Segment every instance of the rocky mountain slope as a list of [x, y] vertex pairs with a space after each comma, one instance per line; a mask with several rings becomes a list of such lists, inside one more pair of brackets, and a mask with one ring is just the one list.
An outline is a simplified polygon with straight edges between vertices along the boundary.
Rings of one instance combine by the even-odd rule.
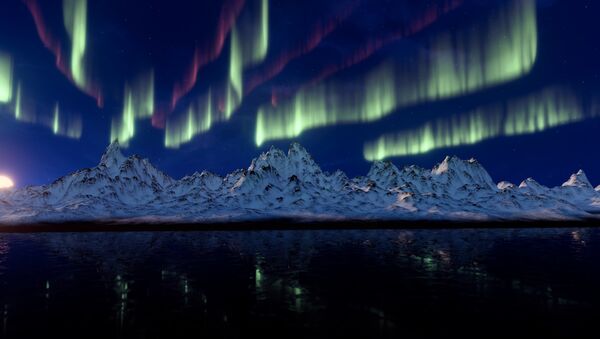
[[297, 143], [292, 144], [287, 153], [273, 147], [253, 160], [247, 169], [235, 171], [223, 177], [206, 171], [175, 180], [154, 167], [148, 160], [136, 156], [124, 157], [118, 143], [114, 142], [107, 149], [96, 167], [80, 170], [60, 178], [48, 185], [0, 192], [0, 224], [15, 224], [45, 222], [116, 220], [122, 221], [177, 222], [197, 222], [204, 223], [279, 218], [283, 217], [303, 220], [378, 219], [419, 220], [509, 220], [522, 219], [543, 220], [592, 218], [600, 212], [600, 187], [594, 189], [583, 171], [576, 172], [561, 187], [547, 188], [530, 178], [517, 185], [506, 182], [495, 183], [481, 164], [474, 160], [464, 160], [448, 156], [431, 170], [413, 166], [398, 168], [390, 162], [374, 162], [366, 176], [350, 179], [341, 171], [330, 173], [323, 172], [307, 151]]

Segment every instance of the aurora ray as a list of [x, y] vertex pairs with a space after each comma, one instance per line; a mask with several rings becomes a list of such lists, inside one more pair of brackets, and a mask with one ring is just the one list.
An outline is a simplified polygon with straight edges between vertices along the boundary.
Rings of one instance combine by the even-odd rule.
[[48, 125], [52, 130], [53, 134], [60, 136], [63, 136], [74, 139], [79, 139], [82, 134], [82, 121], [80, 116], [76, 115], [69, 115], [61, 114], [60, 109], [59, 103], [57, 102], [54, 107], [51, 121]]
[[275, 107], [264, 105], [258, 109], [255, 136], [256, 145], [261, 145], [264, 141], [298, 137], [304, 130], [336, 124], [375, 121], [401, 108], [425, 102], [446, 99], [474, 92], [516, 79], [528, 73], [534, 65], [537, 55], [537, 33], [535, 0], [513, 1], [502, 5], [485, 23], [476, 23], [455, 32], [442, 33], [428, 40], [428, 55], [418, 54], [413, 58], [383, 62], [367, 74], [350, 83], [339, 84], [334, 81], [328, 81], [300, 91], [293, 97]]
[[258, 41], [254, 44], [259, 47], [256, 48], [257, 53], [254, 59], [262, 61], [267, 57], [269, 42], [269, 5], [268, 0], [261, 0], [261, 9], [260, 24], [261, 22], [260, 34], [257, 38]]
[[245, 93], [246, 95], [265, 82], [270, 80], [282, 72], [291, 61], [309, 53], [315, 49], [321, 42], [324, 39], [336, 30], [355, 10], [360, 2], [359, 0], [353, 1], [340, 12], [335, 15], [333, 19], [319, 20], [312, 28], [306, 39], [299, 44], [294, 48], [283, 52], [276, 57], [273, 62], [267, 64], [259, 70], [251, 75], [245, 85]]
[[83, 88], [87, 87], [85, 64], [84, 60], [86, 49], [87, 23], [87, 0], [63, 0], [63, 15], [64, 25], [71, 41], [71, 48], [70, 65], [72, 76], [74, 81], [79, 87]]
[[7, 103], [12, 100], [12, 96], [13, 88], [12, 90], [13, 82], [13, 65], [11, 56], [5, 53], [0, 52], [0, 103]]
[[225, 0], [220, 13], [216, 32], [216, 36], [212, 44], [206, 48], [201, 48], [197, 46], [194, 51], [194, 55], [191, 63], [182, 80], [181, 80], [174, 85], [171, 101], [171, 109], [174, 109], [180, 99], [184, 97], [196, 84], [198, 77], [198, 73], [201, 68], [211, 62], [217, 59], [220, 55], [224, 46], [226, 38], [243, 8], [245, 0]]
[[226, 92], [225, 115], [226, 119], [229, 119], [242, 102], [244, 94], [243, 83], [243, 73], [246, 68], [264, 61], [268, 51], [268, 0], [254, 0], [254, 6], [247, 12], [242, 15], [239, 23], [234, 25], [231, 34], [229, 81]]
[[25, 100], [21, 83], [19, 80], [17, 87], [14, 103], [14, 116], [15, 120], [24, 123], [34, 124], [46, 127], [55, 135], [76, 139], [80, 139], [83, 131], [83, 123], [80, 115], [73, 113], [62, 113], [58, 101], [53, 105], [50, 111], [36, 109], [36, 105], [32, 102]]
[[42, 10], [40, 4], [37, 0], [22, 0], [31, 14], [33, 18], [38, 35], [44, 46], [54, 55], [56, 66], [61, 73], [66, 77], [79, 89], [96, 100], [98, 107], [102, 107], [104, 100], [100, 86], [92, 81], [86, 69], [85, 59], [87, 40], [87, 0], [63, 0], [63, 25], [71, 42], [70, 59], [64, 58], [70, 51], [65, 50], [63, 44], [59, 38], [60, 34], [55, 34], [50, 28]]
[[[410, 20], [406, 27], [402, 27], [390, 32], [385, 32], [375, 37], [369, 39], [343, 58], [342, 62], [325, 65], [318, 71], [316, 75], [299, 88], [310, 86], [318, 83], [328, 78], [345, 69], [349, 68], [366, 60], [378, 51], [392, 43], [420, 32], [433, 24], [444, 15], [454, 10], [463, 4], [464, 0], [448, 0], [437, 4], [431, 5], [420, 15]], [[281, 95], [278, 90], [274, 90], [272, 96], [274, 102], [278, 102]], [[291, 91], [287, 88], [284, 93], [296, 92], [296, 90]]]
[[135, 123], [136, 119], [151, 118], [154, 111], [154, 71], [150, 70], [137, 77], [131, 84], [127, 83], [125, 86], [123, 100], [123, 110], [120, 118], [112, 119], [111, 128], [110, 141], [119, 140], [123, 145], [127, 145], [129, 140], [135, 136]]
[[22, 103], [21, 84], [22, 83], [18, 82], [17, 87], [17, 89], [15, 101], [15, 108], [14, 106], [15, 114], [15, 118], [16, 120], [20, 120], [22, 115]]
[[55, 135], [60, 136], [67, 137], [73, 139], [80, 139], [82, 135], [83, 131], [83, 125], [82, 120], [80, 115], [72, 114], [67, 116], [57, 115], [58, 124], [58, 128], [53, 131]]
[[229, 82], [227, 86], [226, 99], [225, 114], [227, 118], [230, 118], [234, 111], [241, 102], [243, 88], [242, 87], [243, 58], [242, 54], [239, 34], [237, 29], [234, 27], [231, 34], [230, 64], [229, 65]]
[[60, 130], [60, 126], [59, 107], [58, 103], [56, 103], [54, 109], [53, 114], [52, 125], [52, 129], [54, 134], [58, 134]]
[[363, 154], [366, 160], [372, 161], [385, 159], [389, 157], [422, 154], [436, 149], [476, 144], [485, 140], [503, 136], [507, 137], [541, 132], [554, 127], [582, 121], [586, 119], [600, 116], [600, 112], [592, 107], [586, 108], [582, 100], [570, 90], [552, 87], [521, 98], [508, 100], [501, 103], [480, 107], [468, 113], [440, 119], [427, 123], [416, 129], [381, 136], [376, 140], [365, 144]]
[[40, 115], [36, 113], [35, 106], [32, 102], [26, 99], [21, 81], [18, 81], [17, 86], [14, 103], [14, 116], [15, 120], [22, 122], [31, 123], [40, 123], [39, 119], [40, 120], [44, 120], [37, 116]]
[[173, 117], [167, 120], [165, 131], [165, 147], [170, 148], [179, 148], [181, 145], [190, 141], [197, 135], [207, 132], [217, 120], [221, 120], [219, 115], [216, 114], [216, 109], [212, 95], [212, 91], [209, 89], [208, 93], [195, 101], [194, 103], [190, 104], [185, 114], [181, 114]]

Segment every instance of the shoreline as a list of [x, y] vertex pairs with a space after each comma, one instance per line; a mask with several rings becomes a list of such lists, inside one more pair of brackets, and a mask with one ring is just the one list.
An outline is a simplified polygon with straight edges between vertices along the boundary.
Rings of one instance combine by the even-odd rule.
[[146, 232], [223, 231], [262, 231], [285, 230], [343, 230], [376, 229], [429, 229], [433, 230], [470, 229], [509, 229], [532, 228], [581, 228], [600, 227], [600, 219], [566, 220], [509, 220], [487, 221], [434, 221], [412, 220], [349, 220], [303, 221], [288, 219], [253, 220], [251, 221], [199, 223], [158, 222], [154, 223], [145, 222], [101, 221], [92, 222], [88, 221], [80, 222], [74, 221], [59, 223], [44, 223], [9, 225], [0, 225], [0, 233], [4, 234], [13, 233], [18, 233], [93, 232]]

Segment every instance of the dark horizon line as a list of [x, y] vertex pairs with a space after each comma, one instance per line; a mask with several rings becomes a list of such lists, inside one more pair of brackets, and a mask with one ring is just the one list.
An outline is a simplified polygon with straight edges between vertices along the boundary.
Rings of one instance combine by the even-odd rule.
[[456, 220], [394, 220], [378, 219], [326, 220], [322, 221], [312, 220], [305, 221], [292, 218], [268, 218], [246, 221], [230, 221], [203, 223], [158, 222], [154, 223], [144, 222], [126, 222], [117, 220], [93, 221], [74, 221], [50, 223], [51, 222], [12, 225], [0, 224], [0, 234], [33, 233], [79, 233], [100, 232], [104, 233], [117, 232], [166, 232], [175, 231], [179, 232], [220, 231], [261, 231], [284, 230], [350, 230], [367, 229], [410, 230], [440, 230], [475, 229], [479, 230], [502, 229], [542, 228], [546, 229], [557, 228], [593, 228], [600, 227], [600, 218], [594, 218], [571, 220], [538, 220], [512, 219], [480, 221]]

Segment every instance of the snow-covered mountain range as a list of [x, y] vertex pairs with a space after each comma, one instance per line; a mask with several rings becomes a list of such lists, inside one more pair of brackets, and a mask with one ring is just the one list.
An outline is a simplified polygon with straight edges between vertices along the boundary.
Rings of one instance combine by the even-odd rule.
[[118, 220], [124, 222], [192, 222], [205, 223], [284, 218], [303, 220], [383, 219], [388, 220], [551, 220], [595, 218], [600, 215], [600, 186], [594, 190], [583, 171], [576, 172], [561, 187], [547, 188], [530, 178], [517, 185], [506, 182], [495, 183], [481, 164], [474, 160], [462, 160], [456, 157], [448, 157], [430, 170], [411, 165], [400, 169], [388, 161], [374, 163], [366, 176], [350, 179], [341, 171], [330, 173], [323, 172], [307, 151], [297, 143], [292, 144], [287, 153], [273, 147], [253, 160], [247, 169], [235, 171], [223, 177], [206, 171], [175, 180], [154, 167], [148, 160], [136, 156], [124, 157], [118, 143], [114, 141], [106, 150], [97, 166], [80, 170], [60, 178], [48, 185], [29, 187], [11, 191], [0, 191], [0, 223], [13, 225], [43, 222]]

